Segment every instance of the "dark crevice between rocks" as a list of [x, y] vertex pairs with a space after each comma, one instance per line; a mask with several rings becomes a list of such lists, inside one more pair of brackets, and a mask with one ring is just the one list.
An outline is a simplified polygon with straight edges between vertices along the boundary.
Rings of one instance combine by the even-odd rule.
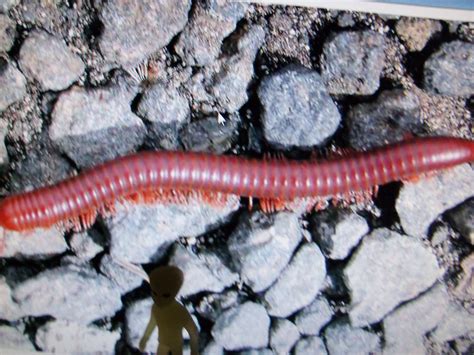
[[387, 227], [389, 228], [399, 224], [400, 220], [395, 206], [402, 184], [401, 182], [393, 182], [380, 186], [376, 197], [374, 200], [376, 206], [381, 209], [381, 214], [379, 218], [372, 221], [370, 226], [372, 230], [373, 229], [381, 227]]
[[442, 21], [443, 26], [442, 31], [433, 34], [425, 46], [422, 51], [407, 52], [403, 64], [407, 70], [407, 74], [412, 78], [417, 86], [421, 88], [423, 87], [423, 78], [424, 64], [430, 56], [440, 49], [441, 45], [457, 39], [456, 35], [449, 32], [448, 25]]
[[8, 52], [8, 56], [16, 61], [18, 61], [21, 47], [25, 39], [30, 31], [25, 27], [22, 25], [17, 24], [16, 27], [16, 35], [12, 46]]
[[54, 317], [50, 316], [45, 316], [37, 317], [29, 316], [25, 318], [23, 318], [24, 329], [24, 333], [28, 336], [28, 338], [34, 346], [36, 350], [42, 351], [40, 350], [43, 350], [39, 348], [35, 341], [36, 334], [38, 329], [46, 324], [51, 321], [54, 321]]

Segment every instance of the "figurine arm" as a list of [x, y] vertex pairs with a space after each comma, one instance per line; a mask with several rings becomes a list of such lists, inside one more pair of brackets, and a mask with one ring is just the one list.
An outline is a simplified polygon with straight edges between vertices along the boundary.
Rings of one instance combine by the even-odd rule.
[[139, 343], [139, 350], [143, 353], [146, 347], [146, 344], [154, 329], [157, 325], [156, 320], [154, 316], [153, 307], [150, 313], [150, 319], [147, 326], [142, 338], [141, 339]]
[[198, 355], [199, 353], [199, 333], [197, 327], [194, 322], [191, 316], [188, 314], [186, 318], [186, 323], [185, 321], [184, 327], [188, 333], [190, 338], [191, 355]]

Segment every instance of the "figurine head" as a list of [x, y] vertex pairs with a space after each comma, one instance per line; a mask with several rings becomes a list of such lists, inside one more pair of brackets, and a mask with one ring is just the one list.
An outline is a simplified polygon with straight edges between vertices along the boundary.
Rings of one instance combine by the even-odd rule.
[[151, 272], [150, 277], [150, 284], [152, 292], [152, 297], [154, 301], [157, 306], [164, 306], [168, 304], [174, 300], [178, 293], [182, 285], [184, 280], [184, 276], [182, 271], [178, 267], [174, 266], [163, 266], [155, 269]]

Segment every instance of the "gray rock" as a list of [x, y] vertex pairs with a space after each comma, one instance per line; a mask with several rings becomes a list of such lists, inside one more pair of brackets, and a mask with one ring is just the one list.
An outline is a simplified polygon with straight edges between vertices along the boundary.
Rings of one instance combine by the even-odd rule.
[[294, 349], [294, 355], [327, 355], [328, 353], [322, 339], [316, 336], [312, 336], [310, 337], [304, 338], [298, 341]]
[[231, 235], [228, 242], [228, 246], [233, 261], [241, 276], [242, 280], [252, 288], [256, 292], [261, 292], [270, 286], [278, 277], [289, 261], [293, 252], [302, 238], [302, 230], [296, 215], [291, 213], [279, 213], [273, 216], [268, 216], [261, 213], [254, 213], [250, 217], [245, 214], [241, 219], [237, 228]]
[[14, 41], [16, 34], [15, 22], [11, 20], [8, 16], [0, 14], [0, 53], [9, 51]]
[[323, 326], [327, 324], [331, 319], [333, 315], [332, 309], [326, 299], [322, 297], [318, 297], [309, 305], [296, 314], [295, 323], [299, 331], [303, 335], [318, 335]]
[[108, 2], [103, 5], [99, 15], [104, 28], [99, 40], [100, 49], [106, 60], [127, 67], [133, 67], [158, 50], [167, 45], [174, 36], [183, 29], [187, 21], [191, 4], [191, 0], [150, 0], [137, 2], [132, 0], [125, 0], [116, 2]]
[[257, 349], [247, 350], [239, 352], [240, 355], [272, 355], [274, 354], [273, 351], [267, 348], [259, 348], [261, 349]]
[[474, 319], [473, 315], [460, 305], [454, 302], [450, 302], [444, 317], [430, 337], [437, 342], [440, 343], [452, 340], [456, 338], [474, 333]]
[[25, 75], [31, 79], [37, 80], [45, 90], [53, 90], [57, 91], [67, 88], [81, 76], [85, 68], [84, 64], [78, 55], [74, 54], [63, 41], [42, 31], [32, 31], [23, 43], [20, 52], [20, 66]]
[[13, 301], [12, 296], [12, 291], [6, 280], [3, 276], [0, 276], [0, 319], [9, 321], [13, 321], [18, 319], [24, 316], [24, 315], [20, 309], [19, 305]]
[[226, 311], [218, 318], [211, 331], [216, 343], [228, 350], [237, 350], [247, 348], [252, 348], [256, 349], [268, 346], [269, 335], [270, 319], [264, 307], [261, 305], [251, 302], [247, 302], [239, 306]]
[[355, 105], [349, 110], [347, 117], [348, 138], [352, 147], [361, 150], [365, 150], [378, 146], [401, 141], [406, 137], [407, 133], [419, 131], [423, 124], [421, 120], [421, 110], [418, 98], [414, 92], [395, 89], [396, 90], [383, 91], [374, 102]]
[[455, 41], [442, 44], [441, 48], [436, 52], [425, 62], [424, 69], [424, 85], [427, 90], [444, 95], [468, 97], [474, 95], [474, 44], [460, 41]]
[[190, 108], [187, 100], [179, 91], [174, 88], [158, 82], [145, 92], [138, 106], [138, 114], [149, 122], [149, 132], [153, 147], [160, 147], [166, 149], [177, 149], [179, 146], [178, 139], [179, 129], [190, 120]]
[[376, 92], [379, 87], [379, 81], [382, 70], [384, 66], [385, 56], [384, 52], [385, 46], [385, 37], [375, 32], [367, 31], [349, 31], [336, 34], [330, 37], [323, 46], [322, 65], [322, 76], [331, 94], [362, 95], [370, 95]]
[[197, 3], [190, 19], [180, 36], [175, 48], [176, 52], [184, 59], [187, 65], [198, 66], [210, 65], [218, 56], [221, 48], [222, 42], [236, 27], [237, 23], [244, 15], [248, 5], [243, 3], [214, 0], [205, 0], [207, 1]]
[[170, 255], [169, 265], [174, 265], [180, 268], [185, 275], [183, 284], [179, 292], [180, 297], [186, 297], [203, 291], [220, 292], [238, 280], [238, 275], [227, 268], [217, 255], [205, 251], [197, 255], [191, 252], [181, 245], [175, 245]]
[[49, 229], [38, 229], [22, 232], [9, 231], [5, 230], [3, 239], [4, 247], [0, 252], [0, 257], [31, 258], [41, 259], [65, 252], [69, 248], [63, 236], [63, 233], [58, 229], [53, 227]]
[[301, 66], [291, 65], [276, 73], [263, 79], [258, 90], [258, 95], [263, 108], [262, 124], [264, 136], [269, 143], [278, 147], [286, 147], [290, 146], [305, 147], [321, 144], [335, 132], [339, 125], [341, 117], [333, 101], [325, 89], [323, 81], [317, 72]]
[[104, 250], [102, 246], [96, 243], [91, 236], [84, 232], [85, 233], [74, 233], [70, 240], [71, 249], [77, 257], [83, 260], [89, 260], [95, 257], [96, 255]]
[[224, 355], [224, 348], [218, 344], [214, 341], [210, 341], [203, 350], [202, 353], [202, 355]]
[[325, 260], [319, 248], [313, 243], [309, 243], [302, 246], [297, 252], [287, 267], [282, 273], [275, 284], [265, 293], [264, 298], [267, 305], [268, 313], [273, 316], [280, 317], [287, 317], [302, 308], [310, 304], [319, 292], [323, 285], [326, 274]]
[[295, 324], [285, 319], [277, 319], [272, 322], [272, 326], [270, 334], [270, 346], [273, 350], [275, 354], [289, 354], [291, 350], [300, 337], [298, 329]]
[[111, 256], [107, 254], [101, 259], [100, 266], [100, 271], [110, 280], [118, 287], [122, 295], [127, 293], [132, 290], [138, 287], [143, 283], [143, 279], [139, 276], [124, 267]]
[[20, 72], [12, 62], [6, 62], [4, 59], [0, 58], [0, 112], [6, 109], [7, 107], [23, 98], [26, 94], [26, 80], [22, 73]]
[[196, 237], [226, 220], [232, 212], [239, 208], [239, 198], [231, 194], [228, 199], [220, 205], [211, 206], [198, 199], [192, 199], [186, 205], [180, 204], [131, 205], [117, 205], [117, 214], [106, 222], [110, 230], [110, 252], [111, 256], [137, 263], [147, 263], [158, 260], [168, 246], [179, 237], [183, 236], [190, 237]]
[[368, 233], [369, 227], [366, 220], [357, 214], [353, 213], [348, 210], [330, 209], [316, 214], [311, 218], [312, 226], [311, 230], [314, 238], [317, 243], [321, 248], [325, 256], [331, 259], [340, 260], [345, 259], [353, 248], [357, 245], [363, 236]]
[[4, 325], [0, 325], [0, 347], [7, 355], [11, 349], [16, 352], [25, 351], [34, 351], [35, 347], [28, 338], [28, 336], [24, 334], [20, 331], [15, 328], [8, 326]]
[[51, 315], [59, 320], [68, 320], [86, 324], [101, 318], [114, 315], [122, 306], [120, 294], [117, 288], [108, 280], [91, 269], [68, 266], [47, 270], [17, 285], [13, 291], [13, 299], [19, 303], [21, 309], [24, 314], [35, 316]]
[[346, 27], [351, 27], [355, 25], [355, 23], [353, 15], [351, 12], [342, 12], [337, 16], [337, 20], [338, 26], [343, 28]]
[[344, 276], [351, 295], [351, 308], [349, 313], [352, 325], [357, 326], [366, 326], [379, 321], [398, 305], [404, 301], [412, 299], [430, 287], [443, 274], [443, 270], [438, 266], [436, 256], [417, 239], [400, 235], [387, 229], [377, 229], [363, 239], [362, 244], [351, 258], [344, 271]]
[[397, 23], [395, 27], [397, 33], [404, 42], [410, 51], [421, 51], [425, 46], [429, 39], [436, 33], [442, 31], [442, 26], [440, 22], [434, 20], [419, 18], [402, 17]]
[[238, 138], [238, 130], [240, 123], [240, 118], [238, 114], [234, 114], [223, 123], [220, 123], [216, 117], [209, 117], [188, 124], [182, 131], [180, 135], [181, 140], [186, 150], [202, 152], [210, 152], [218, 154], [221, 154], [229, 150]]
[[204, 296], [199, 303], [196, 308], [196, 312], [203, 317], [215, 321], [218, 317], [225, 310], [236, 305], [237, 304], [239, 295], [237, 291], [233, 290], [229, 290], [218, 294], [212, 294]]
[[[153, 301], [150, 297], [146, 299], [140, 300], [135, 302], [126, 309], [125, 316], [125, 329], [126, 341], [132, 348], [138, 349], [139, 342], [143, 335], [150, 318], [150, 314], [153, 303]], [[145, 350], [148, 353], [155, 353], [158, 346], [158, 331], [156, 327], [148, 340]]]
[[9, 164], [9, 158], [7, 149], [5, 143], [5, 138], [8, 132], [8, 126], [6, 122], [1, 120], [0, 121], [0, 174], [4, 173], [7, 169]]
[[87, 90], [76, 87], [60, 95], [52, 114], [52, 122], [49, 128], [49, 134], [52, 141], [80, 167], [88, 167], [126, 154], [132, 151], [142, 144], [146, 130], [142, 121], [131, 112], [130, 104], [134, 94], [121, 87], [115, 87], [104, 89]]
[[474, 245], [474, 199], [472, 198], [462, 204], [458, 207], [448, 212], [447, 216], [450, 223], [456, 230], [460, 232], [463, 237], [472, 245]]
[[14, 6], [15, 6], [21, 1], [19, 0], [2, 0], [0, 3], [0, 12], [6, 13], [7, 12]]
[[411, 182], [404, 184], [399, 193], [396, 203], [396, 209], [399, 216], [402, 227], [407, 234], [417, 236], [424, 236], [427, 232], [429, 227], [439, 215], [459, 204], [471, 196], [474, 190], [474, 170], [467, 164], [465, 164], [440, 173], [434, 177], [421, 179], [417, 182]]
[[254, 70], [254, 61], [258, 50], [264, 41], [265, 33], [262, 27], [258, 26], [252, 26], [242, 33], [237, 40], [236, 50], [232, 53], [223, 56], [212, 64], [201, 69], [186, 83], [186, 87], [193, 99], [193, 108], [198, 108], [205, 113], [217, 112], [224, 112], [233, 113], [240, 109], [248, 99], [247, 88], [253, 76]]
[[41, 350], [49, 352], [66, 353], [72, 354], [85, 353], [115, 354], [115, 345], [121, 336], [119, 331], [114, 331], [110, 332], [94, 326], [88, 326], [68, 321], [52, 321], [38, 328], [35, 338], [35, 342]]
[[402, 305], [396, 309], [386, 317], [383, 322], [385, 343], [384, 346], [384, 354], [425, 354], [426, 350], [423, 344], [425, 334], [429, 332], [437, 326], [446, 313], [449, 302], [449, 297], [444, 285], [440, 283], [436, 285], [428, 291], [414, 300]]
[[363, 355], [368, 354], [381, 353], [381, 345], [380, 338], [375, 334], [359, 328], [354, 328], [348, 323], [341, 321], [331, 323], [324, 331], [328, 352], [331, 354], [359, 354]]

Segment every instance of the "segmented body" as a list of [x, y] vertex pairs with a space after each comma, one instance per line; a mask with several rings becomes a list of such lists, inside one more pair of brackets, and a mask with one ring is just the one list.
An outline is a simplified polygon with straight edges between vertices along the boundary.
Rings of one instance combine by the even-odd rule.
[[0, 202], [0, 225], [7, 229], [22, 231], [38, 227], [47, 227], [79, 216], [92, 210], [97, 211], [106, 204], [139, 191], [151, 191], [156, 190], [216, 192], [258, 198], [290, 200], [299, 197], [328, 197], [352, 191], [366, 190], [374, 186], [467, 162], [474, 160], [474, 141], [443, 137], [418, 139], [328, 161], [302, 162], [271, 159], [262, 161], [235, 157], [183, 152], [144, 152], [114, 160], [52, 186], [41, 188], [31, 192], [10, 196]]

